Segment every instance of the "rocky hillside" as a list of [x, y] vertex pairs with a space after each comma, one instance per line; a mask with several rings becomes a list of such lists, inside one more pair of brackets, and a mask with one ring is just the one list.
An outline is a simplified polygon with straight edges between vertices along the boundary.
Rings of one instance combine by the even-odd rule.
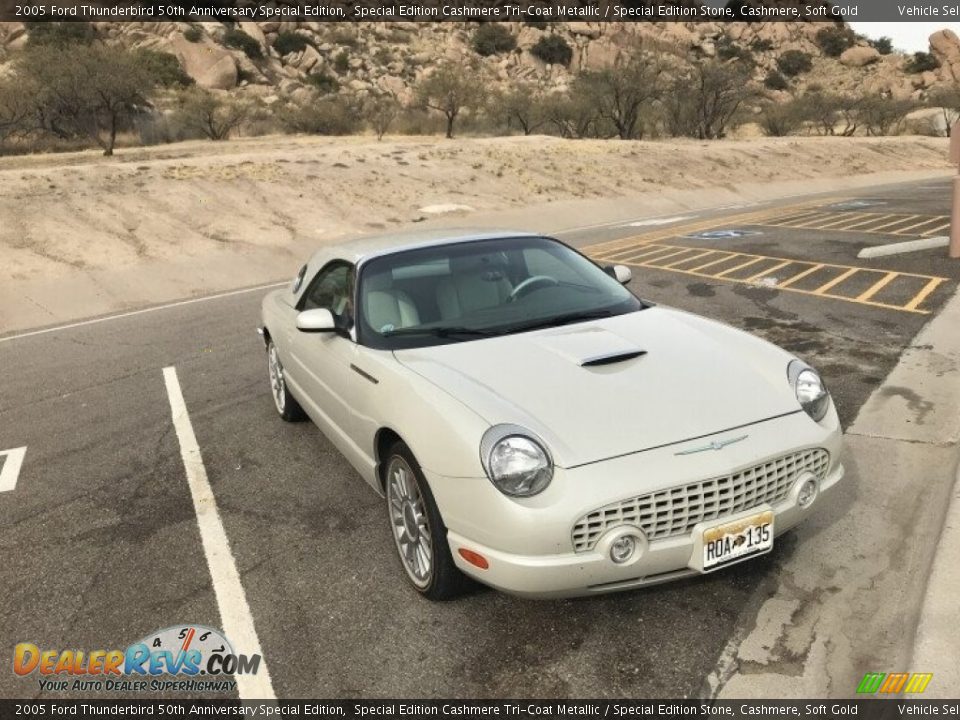
[[[898, 98], [921, 98], [927, 90], [939, 84], [960, 82], [960, 39], [948, 29], [931, 36], [931, 50], [941, 67], [923, 72], [906, 72], [909, 59], [898, 52], [882, 55], [863, 38], [837, 57], [827, 57], [815, 40], [824, 23], [680, 23], [507, 23], [516, 47], [481, 57], [473, 48], [479, 23], [372, 23], [270, 22], [219, 23], [109, 22], [94, 24], [100, 38], [128, 46], [152, 48], [176, 54], [187, 73], [202, 87], [253, 95], [271, 101], [279, 98], [308, 101], [316, 88], [361, 94], [383, 90], [409, 101], [417, 79], [443, 59], [478, 62], [492, 82], [506, 84], [520, 80], [534, 82], [547, 89], [562, 89], [578, 71], [612, 66], [639, 47], [684, 58], [747, 56], [755, 62], [758, 82], [776, 69], [778, 57], [793, 49], [812, 55], [813, 68], [791, 81], [792, 88], [770, 92], [773, 97], [812, 83], [837, 90], [864, 89]], [[558, 35], [570, 48], [570, 61], [567, 65], [545, 63], [531, 51], [545, 36]], [[0, 23], [0, 62], [28, 42], [29, 30], [22, 23]]]

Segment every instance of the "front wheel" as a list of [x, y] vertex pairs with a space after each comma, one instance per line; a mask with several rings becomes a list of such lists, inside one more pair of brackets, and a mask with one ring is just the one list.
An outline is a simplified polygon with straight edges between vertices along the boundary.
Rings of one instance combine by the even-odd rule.
[[385, 467], [385, 486], [388, 514], [391, 530], [401, 564], [410, 582], [417, 591], [430, 600], [449, 600], [459, 595], [467, 588], [468, 580], [454, 564], [446, 537], [447, 532], [429, 487], [418, 464], [407, 446], [398, 441], [388, 452]]
[[267, 349], [268, 369], [271, 388], [271, 394], [276, 408], [281, 418], [288, 422], [296, 422], [305, 419], [306, 415], [299, 404], [289, 391], [286, 382], [283, 367], [275, 344], [272, 339], [268, 341]]

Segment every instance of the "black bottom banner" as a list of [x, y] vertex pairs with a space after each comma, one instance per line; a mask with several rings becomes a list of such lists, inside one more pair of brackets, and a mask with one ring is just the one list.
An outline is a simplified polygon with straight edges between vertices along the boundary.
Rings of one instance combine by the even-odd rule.
[[476, 717], [519, 718], [677, 718], [681, 717], [750, 719], [763, 718], [835, 718], [854, 717], [860, 720], [881, 720], [922, 716], [960, 719], [960, 700], [926, 700], [896, 698], [834, 701], [822, 700], [542, 700], [293, 700], [269, 701], [150, 699], [100, 701], [76, 699], [37, 700], [0, 700], [0, 718], [77, 718], [150, 716], [163, 717], [239, 717], [276, 718], [299, 717], [383, 718]]

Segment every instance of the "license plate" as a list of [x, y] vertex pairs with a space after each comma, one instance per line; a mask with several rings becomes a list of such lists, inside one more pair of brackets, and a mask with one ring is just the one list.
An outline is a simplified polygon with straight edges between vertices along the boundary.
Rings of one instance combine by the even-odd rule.
[[770, 510], [745, 518], [704, 529], [702, 536], [702, 567], [704, 572], [714, 570], [751, 556], [765, 553], [772, 549], [774, 533], [774, 516]]

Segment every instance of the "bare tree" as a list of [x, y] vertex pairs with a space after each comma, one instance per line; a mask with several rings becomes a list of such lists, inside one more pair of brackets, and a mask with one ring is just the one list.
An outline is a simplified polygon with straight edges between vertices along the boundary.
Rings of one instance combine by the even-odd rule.
[[363, 115], [376, 134], [379, 142], [400, 113], [400, 103], [393, 94], [385, 92], [370, 97], [363, 103]]
[[15, 75], [0, 78], [0, 146], [10, 139], [15, 137], [27, 135], [39, 129], [37, 122], [37, 108], [34, 101], [35, 89], [31, 87], [21, 78]]
[[663, 65], [655, 59], [640, 55], [636, 55], [622, 67], [583, 72], [577, 79], [573, 91], [590, 99], [595, 105], [598, 115], [612, 125], [621, 139], [633, 139], [642, 138], [644, 130], [642, 119], [644, 112], [650, 110], [663, 93]]
[[552, 127], [559, 136], [566, 138], [576, 138], [595, 137], [599, 134], [598, 129], [599, 118], [596, 107], [589, 99], [582, 96], [560, 93], [553, 93], [545, 97], [541, 104], [542, 110], [546, 123]]
[[15, 72], [37, 90], [34, 99], [39, 124], [45, 129], [61, 137], [87, 136], [103, 147], [104, 155], [112, 155], [118, 131], [127, 126], [135, 115], [149, 107], [148, 97], [156, 83], [156, 77], [136, 54], [119, 48], [97, 45], [69, 45], [62, 47], [43, 45], [26, 49], [15, 67]]
[[201, 133], [209, 139], [216, 141], [226, 139], [252, 116], [255, 108], [251, 103], [232, 99], [198, 88], [189, 88], [179, 95], [178, 112], [184, 124]]
[[489, 100], [489, 112], [504, 118], [508, 127], [518, 126], [524, 135], [529, 135], [543, 127], [547, 120], [543, 110], [543, 104], [544, 98], [541, 89], [530, 83], [517, 83], [507, 90], [496, 94]]
[[764, 107], [760, 117], [760, 126], [765, 135], [776, 137], [791, 135], [801, 128], [804, 122], [804, 117], [802, 109], [796, 100], [792, 99], [784, 103], [770, 102]]
[[933, 108], [939, 109], [944, 123], [946, 136], [950, 137], [952, 127], [960, 118], [960, 86], [956, 85], [950, 85], [938, 88], [931, 93], [927, 101], [927, 106]]
[[681, 73], [674, 81], [667, 106], [670, 114], [670, 123], [674, 134], [687, 135], [701, 139], [717, 139], [725, 137], [728, 130], [738, 122], [744, 103], [757, 96], [757, 92], [751, 82], [751, 69], [743, 63], [708, 61], [695, 64], [685, 73]]
[[454, 123], [463, 111], [477, 109], [482, 105], [484, 97], [483, 84], [476, 71], [462, 65], [448, 63], [441, 66], [418, 83], [417, 89], [419, 100], [422, 106], [442, 113], [446, 119], [446, 138], [453, 138]]
[[868, 135], [883, 136], [901, 134], [907, 115], [917, 106], [913, 101], [906, 99], [897, 99], [885, 96], [875, 95], [862, 98], [860, 104], [860, 111], [864, 126]]

